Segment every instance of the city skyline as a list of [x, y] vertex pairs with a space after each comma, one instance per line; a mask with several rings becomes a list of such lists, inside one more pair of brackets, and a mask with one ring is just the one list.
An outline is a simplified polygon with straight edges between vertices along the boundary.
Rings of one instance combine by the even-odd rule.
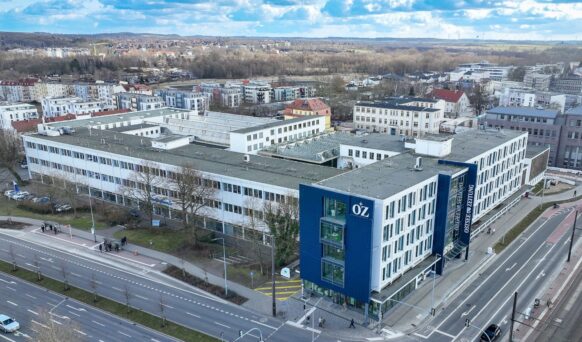
[[186, 1], [177, 0], [131, 1], [97, 0], [76, 1], [1, 0], [0, 5], [0, 31], [42, 32], [76, 34], [89, 34], [123, 32], [214, 36], [299, 37], [319, 38], [332, 37], [375, 38], [391, 37], [396, 38], [486, 39], [521, 40], [579, 40], [578, 28], [582, 23], [582, 2], [565, 0], [553, 1], [535, 0], [513, 1], [490, 1], [486, 0], [450, 1], [387, 0], [383, 1], [349, 0], [318, 0], [310, 2], [290, 0]]

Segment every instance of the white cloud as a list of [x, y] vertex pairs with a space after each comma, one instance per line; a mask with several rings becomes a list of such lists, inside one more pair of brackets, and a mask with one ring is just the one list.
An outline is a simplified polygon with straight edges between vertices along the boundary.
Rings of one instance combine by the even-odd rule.
[[491, 9], [467, 9], [469, 10], [464, 10], [464, 13], [467, 18], [473, 20], [481, 20], [489, 17], [493, 10]]

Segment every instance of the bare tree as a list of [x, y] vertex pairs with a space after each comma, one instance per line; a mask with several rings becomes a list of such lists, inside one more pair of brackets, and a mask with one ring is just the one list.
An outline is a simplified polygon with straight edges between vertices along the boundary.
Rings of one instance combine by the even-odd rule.
[[135, 164], [135, 169], [130, 176], [129, 180], [129, 184], [121, 187], [121, 190], [124, 195], [138, 202], [138, 205], [143, 212], [148, 216], [150, 226], [153, 219], [154, 210], [155, 192], [165, 188], [166, 182], [164, 178], [160, 176], [160, 167], [151, 161], [145, 161], [140, 164]]
[[193, 246], [197, 246], [198, 240], [198, 229], [197, 222], [192, 222], [198, 217], [204, 214], [204, 210], [208, 207], [210, 202], [214, 197], [217, 190], [214, 181], [208, 179], [204, 179], [201, 174], [190, 165], [183, 165], [170, 177], [171, 181], [169, 186], [173, 191], [180, 209], [183, 226], [190, 234], [191, 242]]
[[129, 289], [127, 285], [125, 285], [124, 289], [124, 293], [126, 301], [127, 314], [128, 312], [129, 314], [131, 310], [130, 303], [130, 296]]
[[9, 170], [16, 179], [18, 183], [24, 182], [16, 170], [16, 168], [23, 155], [23, 150], [21, 140], [14, 132], [4, 129], [0, 129], [0, 166], [5, 167]]
[[40, 267], [40, 264], [38, 260], [38, 255], [35, 254], [34, 259], [34, 265], [36, 269], [37, 277], [37, 281], [41, 281], [43, 279]]
[[161, 325], [163, 327], [167, 326], [166, 325], [165, 307], [164, 309], [165, 304], [164, 303], [162, 294], [160, 294], [160, 302], [159, 300], [160, 306], [160, 311], [162, 320]]
[[[50, 312], [44, 310], [39, 312], [39, 315], [35, 319], [36, 324], [40, 326], [32, 337], [34, 341], [43, 342], [69, 342], [84, 341], [84, 335], [78, 333], [79, 327], [74, 321], [67, 319], [56, 321], [51, 316]], [[29, 325], [34, 326], [35, 324], [32, 323]]]
[[61, 264], [61, 272], [63, 279], [63, 286], [64, 291], [68, 291], [70, 288], [69, 284], [67, 271], [66, 269], [66, 265], [65, 261], [62, 261]]
[[245, 216], [246, 216], [244, 224], [245, 230], [245, 235], [252, 244], [253, 248], [253, 252], [258, 262], [261, 274], [265, 275], [265, 268], [263, 250], [264, 246], [263, 241], [263, 233], [260, 229], [264, 226], [263, 217], [263, 212], [258, 199], [254, 197], [248, 197], [245, 201]]
[[11, 258], [12, 264], [12, 270], [13, 272], [17, 271], [16, 257], [15, 254], [14, 249], [12, 244], [10, 244], [9, 247], [9, 253]]
[[275, 256], [277, 264], [280, 265], [288, 261], [293, 254], [297, 253], [297, 241], [299, 232], [298, 211], [298, 202], [297, 198], [290, 194], [278, 203], [274, 203], [270, 201], [266, 202], [264, 209], [264, 219], [271, 232], [272, 237], [275, 241]]
[[98, 299], [97, 290], [97, 283], [95, 275], [95, 274], [93, 271], [90, 283], [91, 289], [92, 287], [93, 297], [93, 302], [96, 303]]

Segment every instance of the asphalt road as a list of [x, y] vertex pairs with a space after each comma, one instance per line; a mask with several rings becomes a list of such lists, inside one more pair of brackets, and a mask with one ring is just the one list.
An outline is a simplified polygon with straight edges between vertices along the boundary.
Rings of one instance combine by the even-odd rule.
[[582, 316], [582, 272], [578, 271], [578, 273], [568, 290], [562, 295], [560, 300], [556, 303], [551, 313], [546, 321], [549, 324], [540, 324], [541, 333], [535, 340], [539, 342], [551, 341], [558, 342], [569, 342], [582, 341], [582, 325], [579, 323]]
[[[264, 316], [200, 292], [191, 291], [181, 287], [155, 281], [146, 277], [108, 265], [75, 252], [67, 252], [20, 240], [8, 234], [1, 234], [0, 245], [0, 259], [10, 262], [15, 257], [17, 264], [32, 270], [40, 269], [42, 274], [58, 280], [67, 279], [71, 285], [91, 291], [95, 289], [100, 295], [122, 303], [129, 301], [129, 305], [157, 316], [164, 315], [169, 320], [218, 338], [222, 337], [230, 341], [237, 339], [240, 331], [246, 331], [255, 328], [251, 334], [236, 341], [258, 341], [259, 331], [267, 341], [311, 341], [312, 332], [287, 325], [277, 319]], [[318, 341], [328, 340], [323, 336], [319, 336]]]
[[113, 315], [109, 314], [42, 288], [0, 272], [0, 311], [16, 319], [21, 324], [21, 329], [13, 334], [0, 335], [0, 341], [28, 341], [32, 339], [42, 340], [42, 335], [50, 325], [68, 330], [77, 341], [161, 341], [178, 341], [173, 338]]
[[[574, 212], [570, 209], [560, 209], [551, 217], [539, 219], [500, 257], [496, 258], [482, 274], [465, 289], [434, 318], [430, 325], [417, 332], [416, 337], [432, 341], [474, 341], [481, 335], [481, 331], [493, 322], [502, 328], [502, 336], [508, 334], [513, 295], [515, 291], [519, 292], [517, 311], [525, 314], [527, 308], [532, 306], [535, 299], [552, 272], [565, 260], [568, 243], [568, 231], [574, 219]], [[465, 326], [465, 319], [470, 319], [470, 327]], [[524, 315], [520, 315], [515, 319], [525, 319]]]

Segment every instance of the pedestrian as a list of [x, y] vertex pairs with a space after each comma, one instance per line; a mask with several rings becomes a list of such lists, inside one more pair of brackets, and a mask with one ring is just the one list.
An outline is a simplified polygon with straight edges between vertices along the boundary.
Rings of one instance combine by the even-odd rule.
[[351, 328], [355, 329], [355, 322], [353, 318], [352, 318], [350, 323], [349, 328]]
[[45, 231], [45, 227], [44, 224], [42, 225], [41, 226], [41, 230], [44, 234]]
[[99, 249], [101, 253], [103, 252], [103, 248], [102, 244], [99, 244]]
[[574, 189], [574, 197], [576, 197], [577, 193], [576, 189], [575, 191]]
[[310, 316], [309, 314], [306, 318], [306, 324], [309, 325], [310, 321]]
[[491, 228], [489, 227], [487, 231], [487, 234], [491, 234]]
[[55, 225], [54, 230], [54, 234], [57, 235], [57, 228]]
[[318, 326], [321, 327], [323, 326], [323, 320], [321, 316], [318, 318]]

